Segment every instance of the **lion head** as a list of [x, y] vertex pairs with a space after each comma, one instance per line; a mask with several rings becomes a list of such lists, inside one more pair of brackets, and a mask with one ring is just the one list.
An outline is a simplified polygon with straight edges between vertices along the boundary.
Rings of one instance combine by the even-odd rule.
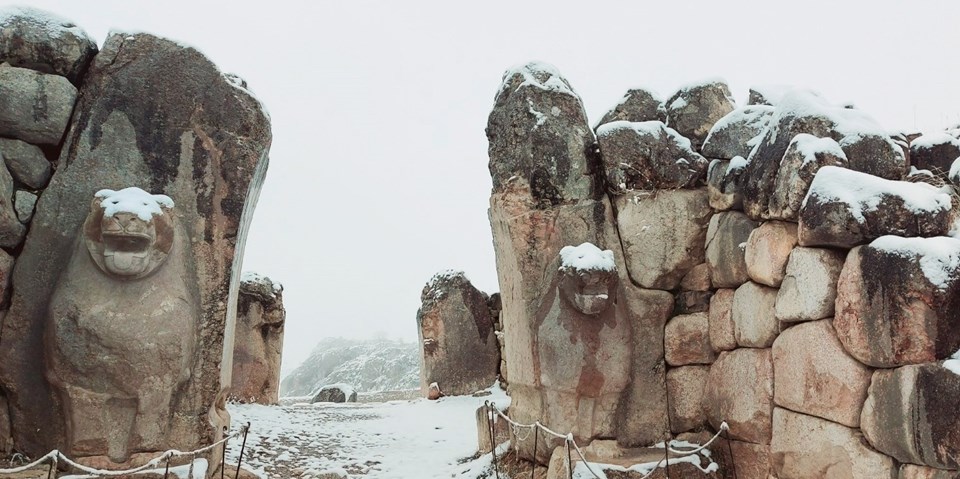
[[616, 301], [616, 295], [619, 278], [617, 276], [613, 253], [609, 250], [602, 250], [590, 243], [584, 243], [577, 247], [571, 246], [564, 247], [560, 253], [561, 260], [559, 289], [562, 297], [572, 306], [579, 311], [587, 315], [597, 315], [603, 312]]
[[92, 259], [103, 273], [119, 279], [130, 280], [146, 277], [158, 268], [165, 260], [173, 247], [174, 234], [172, 210], [174, 203], [168, 196], [148, 193], [134, 186], [117, 191], [105, 189], [94, 194], [90, 212], [83, 226], [84, 240]]

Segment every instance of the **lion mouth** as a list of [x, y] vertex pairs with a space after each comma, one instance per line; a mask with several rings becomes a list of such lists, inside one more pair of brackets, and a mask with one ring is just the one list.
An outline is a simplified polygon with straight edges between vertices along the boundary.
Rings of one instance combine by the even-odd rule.
[[148, 234], [126, 232], [124, 233], [106, 233], [102, 235], [104, 250], [103, 254], [107, 266], [112, 270], [118, 273], [138, 274], [144, 270], [149, 262], [152, 239]]

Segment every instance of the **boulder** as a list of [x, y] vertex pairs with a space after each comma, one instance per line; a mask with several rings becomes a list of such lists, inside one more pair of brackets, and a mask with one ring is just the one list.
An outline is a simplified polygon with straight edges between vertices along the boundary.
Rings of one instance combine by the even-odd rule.
[[716, 459], [720, 465], [720, 470], [727, 473], [720, 476], [740, 479], [771, 479], [770, 449], [769, 445], [732, 440], [728, 440], [720, 436], [711, 448], [712, 453], [716, 455]]
[[594, 133], [587, 123], [587, 117], [579, 96], [554, 66], [532, 62], [507, 70], [495, 98], [495, 104], [489, 116], [486, 132], [489, 143], [490, 171], [495, 193], [519, 187], [527, 189], [534, 203], [542, 207], [553, 206], [594, 196], [594, 184], [592, 176], [597, 150]]
[[710, 207], [719, 211], [742, 209], [742, 195], [739, 190], [740, 176], [746, 165], [746, 160], [739, 156], [729, 160], [712, 160], [708, 167], [707, 182]]
[[820, 138], [804, 133], [799, 133], [789, 144], [778, 169], [768, 207], [768, 216], [772, 218], [796, 221], [804, 199], [817, 172], [822, 166], [847, 166], [847, 158], [839, 144], [831, 138]]
[[703, 292], [711, 290], [710, 275], [709, 266], [705, 263], [700, 263], [689, 270], [685, 276], [681, 279], [680, 287], [682, 291], [692, 291]]
[[918, 364], [946, 358], [960, 349], [960, 240], [945, 237], [931, 238], [905, 238], [885, 235], [866, 246], [856, 248], [848, 254], [838, 282], [834, 327], [846, 350], [855, 358], [868, 365], [876, 367], [895, 367], [907, 364]]
[[779, 287], [785, 277], [787, 262], [792, 250], [797, 244], [797, 224], [778, 221], [767, 221], [752, 231], [748, 239], [744, 256], [748, 273], [751, 279], [758, 283], [773, 287]]
[[13, 66], [31, 69], [46, 73], [64, 76], [75, 85], [79, 85], [81, 77], [87, 69], [97, 52], [97, 44], [84, 30], [70, 21], [39, 9], [28, 7], [8, 7], [0, 11], [0, 62], [5, 62]]
[[679, 315], [683, 314], [704, 313], [708, 311], [711, 298], [713, 294], [711, 291], [681, 291], [676, 294], [675, 308], [674, 312]]
[[744, 213], [733, 211], [716, 213], [710, 220], [706, 236], [706, 261], [710, 269], [712, 285], [717, 288], [724, 288], [737, 287], [749, 280], [745, 259], [745, 248], [751, 232], [758, 226], [758, 222], [751, 220]]
[[901, 151], [882, 127], [861, 111], [831, 104], [815, 93], [801, 90], [792, 90], [783, 95], [762, 138], [747, 159], [747, 166], [741, 177], [741, 191], [744, 196], [744, 211], [753, 218], [769, 218], [768, 205], [773, 194], [783, 158], [790, 144], [798, 134], [804, 133], [821, 138], [828, 137], [840, 144], [851, 168], [891, 179], [900, 179], [907, 170], [906, 160]]
[[667, 391], [670, 399], [668, 413], [670, 417], [671, 431], [675, 434], [700, 429], [706, 422], [706, 417], [704, 412], [703, 399], [704, 388], [709, 374], [710, 366], [685, 366], [677, 368], [671, 368], [667, 373]]
[[230, 392], [230, 399], [238, 402], [266, 404], [277, 404], [279, 400], [280, 371], [285, 320], [286, 316], [283, 304], [283, 286], [265, 276], [246, 271], [241, 278], [238, 301], [236, 336], [233, 357], [232, 388]]
[[767, 126], [774, 112], [774, 107], [762, 105], [753, 105], [735, 109], [723, 117], [713, 125], [701, 148], [702, 154], [708, 158], [731, 159], [738, 156], [745, 158], [749, 156], [750, 152]]
[[950, 195], [928, 184], [886, 180], [866, 174], [834, 166], [825, 166], [818, 171], [800, 211], [799, 220], [799, 244], [803, 246], [826, 246], [849, 248], [867, 242], [884, 235], [894, 235], [911, 237], [920, 236], [925, 237], [946, 235], [950, 230], [952, 218], [951, 211], [952, 201]]
[[76, 87], [63, 77], [41, 73], [33, 70], [0, 65], [0, 135], [42, 145], [55, 145], [59, 144], [67, 128], [78, 93]]
[[778, 407], [773, 411], [773, 439], [770, 446], [773, 473], [780, 479], [895, 479], [897, 471], [895, 462], [889, 457], [875, 451], [867, 445], [859, 431], [826, 420], [794, 412]]
[[944, 469], [960, 469], [960, 417], [957, 413], [960, 408], [960, 360], [947, 361], [955, 364], [952, 370], [942, 363], [929, 363], [875, 371], [861, 418], [861, 426], [864, 435], [873, 447], [901, 462], [917, 464]]
[[488, 296], [474, 287], [462, 272], [447, 271], [434, 275], [423, 289], [421, 295], [421, 306], [417, 313], [417, 323], [422, 353], [421, 370], [421, 390], [426, 396], [430, 383], [437, 383], [446, 395], [467, 395], [490, 386], [496, 381], [501, 358], [499, 346], [495, 335], [494, 320], [487, 305]]
[[711, 298], [709, 310], [709, 334], [711, 345], [715, 351], [723, 351], [735, 349], [737, 345], [735, 329], [735, 324], [733, 318], [733, 304], [736, 290], [732, 289], [718, 289]]
[[333, 384], [321, 387], [313, 396], [311, 400], [311, 404], [321, 402], [334, 403], [357, 402], [357, 393], [352, 386], [345, 384]]
[[771, 418], [773, 407], [773, 367], [770, 349], [741, 348], [736, 350], [721, 353], [711, 367], [704, 391], [704, 401], [707, 417], [714, 430], [719, 430], [721, 423], [726, 422], [730, 428], [728, 432], [730, 438], [760, 444], [769, 444], [771, 436]]
[[690, 139], [695, 149], [699, 150], [714, 124], [735, 109], [735, 102], [725, 82], [711, 80], [682, 87], [663, 103], [666, 115], [666, 124], [685, 137]]
[[737, 344], [742, 347], [767, 348], [771, 346], [779, 333], [779, 323], [775, 316], [775, 307], [778, 290], [752, 282], [748, 282], [737, 288], [734, 295], [732, 311], [732, 317]]
[[597, 126], [617, 121], [640, 122], [660, 120], [658, 111], [661, 103], [659, 96], [652, 91], [640, 88], [628, 90], [620, 102], [605, 114], [598, 123]]
[[20, 222], [26, 225], [30, 222], [33, 216], [35, 205], [38, 199], [38, 195], [25, 190], [17, 190], [14, 197], [14, 203], [16, 215]]
[[715, 356], [709, 340], [708, 319], [707, 313], [693, 313], [674, 317], [666, 324], [664, 345], [666, 363], [672, 366], [682, 366], [692, 364], [709, 364], [714, 361]]
[[898, 479], [960, 479], [960, 471], [956, 470], [946, 470], [933, 468], [911, 464], [901, 464]]
[[618, 121], [598, 126], [597, 137], [602, 155], [607, 187], [612, 194], [622, 194], [632, 190], [646, 190], [694, 188], [705, 184], [708, 161], [693, 149], [689, 140], [659, 121], [637, 122]]
[[[271, 139], [269, 120], [259, 101], [196, 49], [148, 34], [111, 33], [82, 81], [84, 90], [54, 174], [39, 201], [30, 230], [13, 274], [16, 287], [0, 335], [0, 380], [9, 396], [15, 443], [21, 451], [36, 457], [56, 448], [75, 458], [123, 459], [128, 454], [192, 449], [219, 440], [229, 419], [223, 404], [230, 382], [242, 254], [249, 225], [266, 170]], [[58, 122], [48, 139], [55, 145], [59, 141], [73, 106], [74, 87], [62, 77], [13, 68], [0, 68], [0, 76], [30, 78], [32, 88], [44, 87], [47, 119]], [[119, 251], [111, 240], [103, 241], [102, 228], [114, 232], [120, 220], [142, 228], [160, 228], [156, 241], [143, 251]], [[80, 327], [76, 334], [57, 334], [44, 341], [44, 329]], [[110, 343], [101, 355], [76, 354], [87, 347], [97, 348], [100, 340]], [[115, 312], [111, 315], [83, 314], [74, 324], [72, 311], [90, 312], [99, 307]], [[153, 201], [149, 214], [135, 206], [138, 198]], [[18, 99], [33, 108], [36, 96]], [[216, 449], [208, 457], [211, 464], [220, 462]], [[120, 205], [139, 210], [134, 214], [117, 210]], [[83, 392], [96, 384], [98, 393]], [[0, 89], [12, 87], [3, 80]]]
[[942, 178], [946, 178], [955, 160], [960, 159], [960, 140], [946, 132], [935, 132], [921, 135], [910, 143], [909, 150], [911, 165], [922, 170], [928, 170]]
[[774, 400], [776, 405], [798, 412], [815, 416], [855, 428], [860, 426], [860, 413], [870, 385], [872, 370], [848, 355], [837, 337], [830, 320], [820, 320], [797, 325], [782, 332], [773, 345], [774, 387]]
[[14, 248], [21, 244], [26, 234], [26, 228], [19, 220], [15, 209], [14, 200], [14, 182], [12, 177], [6, 168], [0, 168], [0, 247], [10, 248]]
[[678, 190], [614, 197], [617, 216], [616, 224], [620, 233], [627, 269], [634, 282], [645, 288], [671, 290], [676, 288], [687, 273], [696, 266], [704, 262], [704, 245], [711, 213], [708, 205], [706, 192], [702, 190]]
[[0, 150], [7, 168], [16, 180], [32, 189], [40, 189], [46, 186], [52, 173], [51, 165], [40, 148], [19, 140], [4, 138], [0, 138]]
[[833, 249], [797, 247], [790, 254], [786, 269], [786, 274], [778, 292], [776, 303], [776, 317], [781, 321], [804, 321], [828, 318], [834, 315], [838, 279], [844, 263], [845, 254]]

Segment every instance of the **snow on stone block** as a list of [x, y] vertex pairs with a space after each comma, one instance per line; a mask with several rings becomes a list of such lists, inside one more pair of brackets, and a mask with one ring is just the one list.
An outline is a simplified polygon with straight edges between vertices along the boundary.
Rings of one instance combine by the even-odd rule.
[[352, 385], [344, 383], [339, 383], [322, 386], [312, 396], [311, 403], [325, 402], [340, 403], [357, 401], [357, 392]]
[[863, 363], [876, 367], [895, 367], [908, 364], [917, 364], [946, 359], [960, 348], [960, 240], [945, 237], [929, 238], [907, 238], [884, 236], [868, 245], [856, 248], [849, 253], [839, 278], [834, 325], [841, 341], [848, 352]]
[[568, 270], [585, 271], [616, 271], [616, 266], [612, 250], [602, 250], [590, 242], [585, 242], [578, 246], [565, 246], [560, 251], [561, 264], [560, 269], [562, 271]]
[[713, 125], [704, 141], [701, 151], [703, 155], [709, 158], [731, 159], [737, 156], [747, 157], [754, 146], [761, 138], [760, 136], [768, 125], [775, 109], [771, 106], [755, 105], [736, 109], [724, 116]]
[[769, 217], [795, 221], [803, 201], [818, 170], [824, 166], [847, 166], [847, 158], [839, 144], [831, 138], [820, 138], [801, 132], [791, 141], [780, 163], [769, 206]]
[[785, 85], [756, 85], [749, 88], [748, 105], [777, 105], [781, 100], [785, 94], [795, 88]]
[[694, 188], [704, 184], [708, 161], [691, 147], [691, 141], [659, 121], [635, 122], [617, 121], [602, 125], [596, 130], [603, 161], [608, 187], [612, 193], [622, 194], [629, 190], [644, 190]]
[[174, 202], [170, 197], [160, 194], [151, 194], [137, 187], [129, 187], [118, 191], [107, 189], [100, 190], [95, 193], [95, 197], [101, 200], [100, 204], [104, 211], [104, 216], [113, 217], [119, 213], [126, 213], [133, 214], [144, 221], [149, 221], [156, 215], [164, 214], [163, 208], [170, 209], [174, 207]]
[[3, 33], [0, 37], [0, 62], [6, 62], [12, 66], [26, 68], [67, 77], [69, 81], [76, 85], [97, 52], [97, 45], [85, 31], [68, 20], [40, 9], [22, 7], [7, 7], [0, 10], [0, 29]]
[[910, 142], [910, 154], [911, 164], [917, 168], [929, 170], [941, 177], [946, 177], [956, 159], [960, 158], [960, 140], [944, 131], [924, 134]]
[[659, 95], [649, 89], [636, 88], [628, 90], [620, 102], [605, 114], [598, 123], [597, 127], [604, 124], [616, 121], [643, 122], [648, 121], [659, 120], [658, 111], [662, 101]]
[[960, 376], [936, 363], [920, 364], [888, 370], [875, 371], [861, 417], [861, 427], [866, 438], [876, 449], [895, 458], [901, 462], [925, 465], [942, 469], [960, 469], [960, 417], [957, 413], [960, 408]]
[[681, 87], [663, 103], [666, 119], [666, 124], [691, 140], [697, 150], [701, 146], [715, 123], [735, 109], [735, 102], [726, 83], [719, 79], [711, 79]]
[[950, 229], [952, 201], [950, 195], [929, 184], [887, 180], [870, 175], [834, 166], [825, 166], [818, 171], [802, 204], [799, 219], [799, 244], [805, 246], [831, 246], [849, 248], [885, 235], [895, 235], [911, 237], [946, 235]]

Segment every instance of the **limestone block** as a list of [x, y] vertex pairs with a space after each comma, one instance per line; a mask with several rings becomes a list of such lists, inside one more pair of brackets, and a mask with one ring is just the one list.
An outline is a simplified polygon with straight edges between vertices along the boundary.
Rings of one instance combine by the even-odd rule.
[[719, 289], [711, 298], [709, 313], [709, 331], [710, 341], [713, 348], [716, 352], [735, 349], [737, 347], [736, 336], [736, 330], [732, 315], [733, 309], [733, 304], [735, 293], [735, 289]]
[[706, 263], [700, 263], [689, 270], [681, 281], [680, 286], [681, 290], [686, 291], [708, 291], [712, 289], [709, 267]]
[[726, 288], [737, 287], [749, 280], [745, 259], [745, 247], [751, 233], [759, 224], [751, 220], [743, 213], [733, 211], [716, 213], [710, 220], [706, 236], [706, 261], [710, 269], [712, 285], [717, 288]]
[[868, 446], [859, 431], [826, 420], [794, 412], [778, 407], [773, 411], [773, 439], [770, 446], [773, 472], [779, 479], [860, 479], [895, 478], [897, 470], [894, 461], [889, 457], [879, 453]]
[[834, 315], [838, 281], [844, 262], [845, 254], [832, 249], [797, 247], [790, 253], [785, 276], [777, 296], [776, 305], [776, 316], [779, 320], [788, 322], [814, 320], [830, 317]]
[[848, 167], [847, 158], [839, 144], [831, 138], [821, 138], [801, 132], [795, 136], [788, 146], [780, 163], [769, 204], [769, 217], [773, 218], [796, 221], [804, 199], [817, 172], [821, 167], [830, 165]]
[[52, 173], [50, 163], [40, 148], [34, 145], [18, 140], [6, 138], [0, 138], [0, 151], [7, 168], [15, 179], [32, 189], [41, 189], [46, 185]]
[[704, 185], [708, 161], [691, 147], [690, 141], [679, 133], [658, 121], [638, 122], [617, 121], [600, 126], [597, 130], [597, 137], [602, 155], [607, 187], [611, 193], [622, 194], [634, 190], [654, 190], [663, 189], [694, 188]]
[[942, 363], [930, 363], [875, 371], [861, 418], [861, 426], [864, 435], [873, 447], [901, 462], [924, 465], [942, 469], [960, 469], [960, 417], [957, 413], [960, 406], [960, 360], [950, 360], [953, 370], [949, 369]]
[[703, 155], [709, 158], [730, 159], [739, 156], [745, 158], [749, 155], [753, 145], [751, 141], [763, 132], [769, 123], [774, 111], [773, 107], [765, 105], [751, 105], [733, 110], [714, 124], [704, 142], [702, 149]]
[[707, 185], [710, 208], [720, 211], [742, 209], [743, 200], [739, 188], [739, 176], [746, 164], [746, 160], [742, 157], [736, 157], [730, 160], [722, 160], [714, 159], [709, 163], [707, 175]]
[[741, 348], [733, 351], [722, 352], [711, 367], [704, 393], [704, 402], [708, 419], [712, 427], [717, 431], [724, 420], [729, 426], [729, 436], [734, 439], [760, 444], [769, 444], [771, 436], [771, 418], [773, 407], [773, 367], [770, 349]]
[[785, 276], [788, 259], [792, 250], [797, 245], [797, 226], [793, 223], [778, 221], [766, 221], [750, 233], [745, 250], [745, 260], [748, 273], [752, 280], [763, 285], [774, 287], [779, 287]]
[[714, 124], [735, 109], [735, 102], [727, 85], [721, 81], [711, 81], [698, 84], [689, 85], [679, 89], [663, 103], [666, 115], [666, 124], [684, 136], [690, 139], [695, 149], [700, 149]]
[[660, 105], [662, 101], [656, 93], [642, 88], [629, 89], [620, 102], [605, 114], [598, 123], [598, 126], [616, 121], [640, 122], [651, 121], [660, 119], [658, 111]]
[[28, 7], [7, 7], [0, 19], [0, 62], [6, 62], [13, 66], [26, 68], [67, 77], [73, 84], [78, 85], [82, 76], [97, 53], [97, 44], [84, 30], [68, 20], [39, 9]]
[[776, 405], [798, 412], [815, 416], [855, 428], [860, 426], [860, 415], [872, 375], [872, 370], [849, 356], [836, 336], [830, 320], [821, 320], [797, 325], [782, 332], [775, 342], [772, 349], [775, 381], [774, 388], [774, 400]]
[[671, 290], [676, 288], [687, 273], [696, 266], [704, 262], [704, 246], [710, 214], [706, 192], [702, 190], [676, 190], [672, 191], [659, 191], [653, 194], [624, 195], [613, 198], [617, 213], [617, 226], [620, 232], [627, 268], [631, 278], [643, 288]]
[[665, 330], [665, 356], [667, 364], [674, 366], [681, 366], [691, 364], [711, 364], [715, 358], [714, 352], [710, 344], [709, 337], [708, 313], [703, 312], [698, 313], [676, 316], [667, 323]]
[[839, 279], [834, 326], [846, 350], [855, 358], [868, 365], [876, 367], [894, 367], [907, 364], [919, 364], [947, 358], [960, 348], [960, 260], [960, 240], [945, 237], [929, 238], [905, 238], [886, 236], [873, 241], [869, 245], [856, 248], [848, 254]]
[[706, 423], [706, 418], [703, 405], [703, 397], [704, 389], [710, 370], [709, 366], [683, 366], [685, 367], [671, 368], [667, 373], [667, 387], [670, 400], [669, 405], [669, 410], [671, 430], [675, 434], [698, 429]]
[[946, 178], [955, 160], [960, 157], [960, 139], [954, 137], [946, 132], [937, 132], [924, 134], [910, 142], [909, 151], [911, 165], [922, 170], [928, 170], [938, 175], [942, 178]]
[[779, 333], [779, 324], [775, 316], [775, 305], [778, 292], [776, 288], [766, 287], [753, 282], [748, 282], [738, 288], [734, 295], [732, 311], [732, 317], [737, 344], [742, 347], [767, 348], [771, 346]]
[[42, 145], [55, 145], [59, 144], [67, 128], [77, 97], [77, 89], [65, 77], [45, 74], [32, 70], [7, 66], [0, 66], [0, 131], [0, 135]]

